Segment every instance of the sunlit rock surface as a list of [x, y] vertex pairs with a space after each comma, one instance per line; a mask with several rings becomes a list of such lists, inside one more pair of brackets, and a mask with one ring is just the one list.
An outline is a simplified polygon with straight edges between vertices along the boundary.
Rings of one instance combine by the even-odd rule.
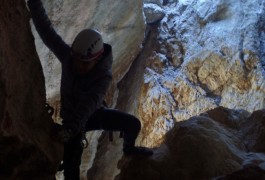
[[45, 108], [45, 84], [41, 64], [38, 58], [34, 44], [34, 40], [30, 30], [29, 15], [24, 1], [12, 0], [1, 0], [0, 13], [1, 18], [0, 25], [0, 108], [0, 179], [6, 180], [17, 179], [41, 179], [45, 180], [54, 179], [54, 175], [61, 160], [62, 156], [62, 145], [55, 142], [52, 136], [52, 120]]
[[165, 15], [165, 13], [163, 9], [159, 6], [156, 4], [148, 3], [144, 5], [144, 11], [146, 19], [146, 23], [149, 24], [155, 23], [160, 21]]
[[157, 28], [158, 34], [152, 44], [157, 44], [148, 51], [153, 51], [147, 59], [145, 74], [140, 97], [139, 114], [144, 125], [142, 136], [139, 140], [143, 145], [154, 146], [158, 145], [163, 139], [165, 133], [173, 126], [173, 122], [181, 121], [198, 114], [216, 107], [221, 106], [227, 107], [233, 109], [244, 109], [252, 112], [252, 111], [264, 108], [265, 103], [264, 98], [265, 94], [264, 67], [264, 0], [248, 1], [218, 0], [219, 1], [185, 0], [179, 0], [181, 1], [169, 2], [163, 8], [166, 14]]
[[265, 171], [264, 138], [265, 128], [264, 123], [265, 111], [257, 111], [250, 115], [246, 110], [232, 110], [220, 107], [203, 113], [199, 116], [195, 116], [185, 121], [179, 122], [166, 134], [165, 141], [159, 147], [154, 150], [155, 154], [149, 158], [133, 157], [123, 157], [120, 161], [118, 165], [122, 172], [117, 176], [115, 180], [133, 180], [151, 179], [155, 180], [170, 179], [200, 179], [221, 178], [221, 176], [227, 175], [222, 179], [229, 179], [229, 177], [241, 177], [241, 179], [252, 179], [256, 177], [260, 177], [264, 179]]

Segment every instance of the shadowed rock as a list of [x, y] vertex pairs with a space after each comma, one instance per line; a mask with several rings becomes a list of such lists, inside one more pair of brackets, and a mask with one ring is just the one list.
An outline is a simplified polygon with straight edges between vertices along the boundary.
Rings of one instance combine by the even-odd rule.
[[21, 0], [1, 0], [0, 13], [1, 18], [0, 25], [0, 107], [0, 147], [1, 151], [0, 156], [0, 179], [54, 179], [54, 175], [60, 162], [62, 153], [61, 145], [55, 142], [52, 138], [52, 120], [49, 116], [45, 108], [46, 97], [45, 96], [45, 85], [44, 78], [40, 62], [35, 49], [33, 36], [32, 36], [29, 23], [29, 15], [25, 5], [25, 1]]
[[[264, 169], [263, 165], [265, 161], [264, 150], [261, 145], [264, 141], [264, 117], [264, 111], [259, 111], [255, 112], [250, 116], [246, 111], [230, 110], [225, 108], [219, 107], [203, 114], [175, 124], [174, 128], [167, 133], [164, 143], [158, 148], [154, 150], [155, 154], [149, 158], [141, 158], [137, 157], [129, 158], [124, 157], [120, 161], [118, 167], [122, 170], [115, 180], [146, 179], [153, 179], [157, 180], [168, 179], [208, 179], [233, 173], [234, 172], [245, 174], [249, 171], [259, 173], [258, 177], [264, 177]], [[257, 137], [250, 139], [253, 145], [252, 148], [247, 148], [249, 143], [248, 137]], [[259, 167], [251, 171], [250, 166], [255, 167]]]

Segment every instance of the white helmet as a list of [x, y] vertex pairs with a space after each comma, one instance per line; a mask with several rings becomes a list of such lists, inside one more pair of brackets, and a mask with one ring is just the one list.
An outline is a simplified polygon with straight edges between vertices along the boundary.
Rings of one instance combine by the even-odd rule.
[[77, 35], [72, 45], [72, 49], [74, 53], [77, 53], [82, 56], [87, 58], [83, 58], [80, 60], [85, 61], [90, 61], [95, 59], [99, 56], [104, 52], [104, 46], [101, 34], [97, 31], [93, 29], [84, 29]]

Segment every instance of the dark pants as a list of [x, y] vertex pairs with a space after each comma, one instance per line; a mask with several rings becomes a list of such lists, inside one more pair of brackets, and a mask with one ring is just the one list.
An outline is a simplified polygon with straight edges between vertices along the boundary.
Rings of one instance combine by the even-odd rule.
[[[139, 133], [141, 128], [141, 124], [139, 120], [135, 117], [131, 115], [117, 110], [111, 109], [101, 108], [93, 114], [91, 118], [87, 122], [85, 127], [87, 131], [96, 130], [119, 131], [123, 132], [124, 138], [124, 142], [123, 147], [133, 147], [136, 139]], [[79, 176], [79, 167], [81, 163], [81, 158], [83, 150], [81, 143], [82, 137], [82, 133], [80, 133], [72, 139], [67, 143], [65, 143], [64, 148], [64, 155], [63, 159], [64, 167], [64, 172], [65, 180], [76, 180], [80, 179]]]

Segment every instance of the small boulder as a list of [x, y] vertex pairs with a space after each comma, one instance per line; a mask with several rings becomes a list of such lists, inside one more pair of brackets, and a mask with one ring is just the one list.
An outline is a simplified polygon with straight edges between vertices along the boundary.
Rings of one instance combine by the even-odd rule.
[[153, 24], [158, 22], [162, 20], [163, 19], [165, 15], [165, 11], [159, 6], [155, 4], [149, 3], [145, 4], [144, 5], [144, 12], [146, 19], [146, 23], [149, 24]]

